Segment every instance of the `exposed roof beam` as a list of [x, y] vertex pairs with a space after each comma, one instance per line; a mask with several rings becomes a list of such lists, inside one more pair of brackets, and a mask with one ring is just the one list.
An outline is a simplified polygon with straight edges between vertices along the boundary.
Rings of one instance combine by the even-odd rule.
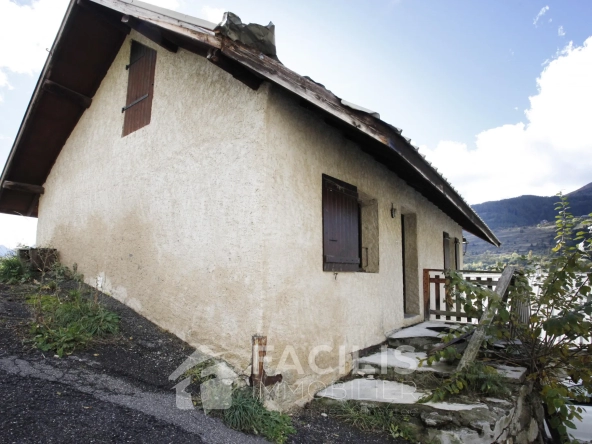
[[133, 29], [144, 36], [165, 49], [171, 52], [176, 53], [178, 50], [178, 45], [167, 39], [158, 27], [130, 16], [124, 15], [122, 18], [122, 22], [126, 23]]
[[5, 180], [2, 185], [2, 188], [26, 193], [35, 194], [44, 194], [44, 187], [42, 186], [22, 183]]
[[50, 80], [45, 80], [42, 88], [43, 90], [59, 96], [70, 100], [76, 103], [80, 106], [84, 108], [89, 108], [92, 102], [92, 99]]

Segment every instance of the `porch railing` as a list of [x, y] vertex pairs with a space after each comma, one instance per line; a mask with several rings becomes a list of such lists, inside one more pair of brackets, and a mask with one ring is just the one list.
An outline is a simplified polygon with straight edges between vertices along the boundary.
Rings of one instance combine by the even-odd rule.
[[[467, 317], [463, 309], [462, 304], [459, 298], [451, 301], [446, 297], [445, 278], [445, 270], [441, 269], [424, 269], [423, 276], [424, 308], [425, 320], [432, 320], [467, 323], [477, 323], [479, 319]], [[502, 272], [464, 270], [460, 270], [465, 280], [479, 284], [494, 291]]]

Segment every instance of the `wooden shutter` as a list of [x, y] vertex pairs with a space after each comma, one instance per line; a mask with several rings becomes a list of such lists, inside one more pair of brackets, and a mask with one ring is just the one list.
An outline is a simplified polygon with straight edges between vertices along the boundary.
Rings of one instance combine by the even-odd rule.
[[151, 112], [156, 61], [156, 51], [132, 40], [130, 56], [130, 63], [125, 67], [129, 70], [128, 79], [128, 84], [126, 104], [122, 110], [125, 114], [123, 132], [122, 136], [125, 136], [149, 124], [151, 119]]
[[448, 233], [444, 233], [443, 236], [443, 245], [444, 265], [444, 269], [450, 269], [451, 265], [450, 256], [450, 239]]
[[359, 208], [357, 188], [344, 182], [323, 175], [323, 247], [324, 271], [360, 271], [360, 210]]
[[458, 238], [454, 238], [454, 264], [455, 270], [459, 270], [460, 268], [460, 242]]

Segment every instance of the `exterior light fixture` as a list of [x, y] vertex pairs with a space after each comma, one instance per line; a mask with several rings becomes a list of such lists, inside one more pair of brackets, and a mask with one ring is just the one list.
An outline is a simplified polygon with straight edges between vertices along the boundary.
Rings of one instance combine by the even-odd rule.
[[465, 255], [467, 250], [467, 247], [469, 243], [467, 239], [464, 236], [462, 240], [463, 250], [463, 255]]

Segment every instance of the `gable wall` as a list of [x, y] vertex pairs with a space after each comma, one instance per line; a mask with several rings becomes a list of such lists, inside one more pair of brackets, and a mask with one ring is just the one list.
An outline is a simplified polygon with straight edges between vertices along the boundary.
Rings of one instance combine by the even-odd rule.
[[257, 166], [267, 98], [267, 87], [253, 91], [203, 58], [182, 50], [174, 55], [133, 32], [130, 37], [157, 50], [157, 58], [151, 123], [126, 137], [121, 137], [126, 96], [130, 41], [126, 41], [93, 100], [61, 152], [45, 184], [46, 192], [41, 199], [38, 229], [38, 245], [51, 245], [58, 249], [63, 263], [71, 267], [75, 261], [89, 284], [96, 285], [166, 329], [194, 345], [205, 344], [217, 351], [234, 351], [239, 343], [244, 355], [233, 359], [242, 364], [249, 362], [251, 335], [260, 328], [261, 261], [262, 257], [259, 206], [262, 178]]

